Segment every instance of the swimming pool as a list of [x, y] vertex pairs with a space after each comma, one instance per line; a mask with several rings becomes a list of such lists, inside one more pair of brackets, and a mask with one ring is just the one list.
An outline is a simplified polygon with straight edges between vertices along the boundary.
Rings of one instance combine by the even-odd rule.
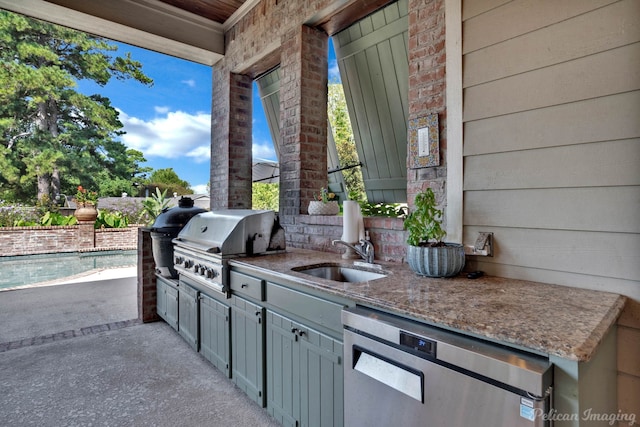
[[124, 251], [114, 250], [115, 251], [81, 252], [2, 257], [0, 257], [0, 289], [51, 281], [95, 270], [129, 266], [135, 266], [137, 262], [137, 252], [133, 250]]

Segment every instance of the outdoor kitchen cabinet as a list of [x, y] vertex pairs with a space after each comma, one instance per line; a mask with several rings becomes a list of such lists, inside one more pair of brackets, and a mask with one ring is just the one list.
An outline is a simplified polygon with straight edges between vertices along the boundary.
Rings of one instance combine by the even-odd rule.
[[262, 407], [266, 404], [264, 388], [265, 381], [264, 336], [264, 308], [263, 303], [265, 294], [264, 290], [265, 280], [231, 270], [229, 283], [232, 293], [231, 303], [232, 307], [232, 379], [237, 386]]
[[213, 298], [206, 294], [201, 292], [199, 296], [200, 348], [200, 353], [209, 361], [228, 377], [230, 376], [230, 356], [231, 352], [230, 343], [230, 307]]
[[198, 351], [199, 347], [198, 332], [198, 291], [182, 280], [181, 279], [178, 288], [178, 332], [193, 349]]
[[267, 309], [267, 408], [271, 415], [284, 426], [343, 426], [343, 389], [342, 342], [321, 333], [305, 325]]
[[250, 398], [263, 407], [265, 406], [264, 380], [264, 308], [245, 299], [234, 295], [232, 299], [232, 341], [233, 345], [232, 368], [232, 378], [235, 384], [247, 394]]
[[170, 280], [157, 275], [156, 277], [157, 295], [157, 314], [168, 323], [173, 329], [178, 330], [178, 287]]
[[[267, 409], [273, 417], [285, 426], [343, 426], [343, 372], [342, 359], [343, 349], [342, 340], [337, 338], [342, 336], [341, 313], [343, 306], [339, 304], [272, 283], [268, 283], [266, 288], [268, 305], [266, 323]], [[331, 336], [319, 329], [335, 332]]]

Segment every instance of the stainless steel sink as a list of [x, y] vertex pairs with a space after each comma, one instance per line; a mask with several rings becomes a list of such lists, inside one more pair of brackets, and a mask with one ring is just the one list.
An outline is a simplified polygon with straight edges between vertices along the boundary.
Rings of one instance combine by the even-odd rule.
[[378, 279], [388, 276], [384, 271], [373, 271], [365, 269], [334, 264], [322, 264], [318, 265], [296, 267], [292, 270], [315, 277], [325, 279], [342, 282], [364, 282]]

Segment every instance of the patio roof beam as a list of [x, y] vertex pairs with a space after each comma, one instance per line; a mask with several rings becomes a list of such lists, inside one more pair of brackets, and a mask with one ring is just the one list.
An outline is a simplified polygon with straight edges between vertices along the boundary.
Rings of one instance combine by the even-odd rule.
[[103, 37], [210, 66], [219, 61], [224, 56], [224, 34], [223, 25], [155, 0], [111, 0], [107, 2], [99, 2], [80, 0], [19, 0], [0, 0], [0, 8], [8, 10]]

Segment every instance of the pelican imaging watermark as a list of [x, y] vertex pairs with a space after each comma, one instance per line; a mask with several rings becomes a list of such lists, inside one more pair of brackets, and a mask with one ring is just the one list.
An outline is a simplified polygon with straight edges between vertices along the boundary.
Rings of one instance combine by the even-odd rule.
[[552, 409], [547, 412], [540, 408], [533, 409], [533, 414], [535, 418], [541, 418], [545, 421], [576, 421], [580, 420], [585, 421], [600, 421], [605, 422], [612, 426], [619, 422], [626, 423], [630, 426], [636, 425], [636, 413], [625, 413], [620, 410], [616, 413], [600, 413], [595, 411], [591, 408], [584, 410], [581, 414], [575, 413], [562, 413]]

